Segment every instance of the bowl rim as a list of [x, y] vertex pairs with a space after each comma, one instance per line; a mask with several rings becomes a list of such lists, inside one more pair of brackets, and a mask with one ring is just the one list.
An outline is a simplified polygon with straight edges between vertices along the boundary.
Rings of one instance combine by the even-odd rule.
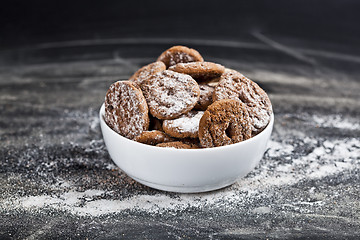
[[[119, 137], [126, 141], [127, 141], [132, 144], [136, 144], [140, 145], [145, 148], [149, 148], [153, 150], [164, 151], [179, 151], [183, 152], [188, 151], [218, 151], [222, 149], [227, 149], [234, 148], [241, 145], [245, 145], [252, 142], [258, 140], [256, 139], [260, 138], [264, 136], [266, 131], [270, 131], [268, 129], [271, 128], [270, 130], [271, 131], [274, 121], [274, 113], [271, 114], [269, 123], [268, 124], [260, 133], [246, 140], [236, 143], [228, 145], [216, 147], [209, 148], [189, 149], [178, 149], [174, 148], [158, 147], [151, 145], [144, 144], [127, 138], [121, 135], [108, 126], [108, 125], [104, 119], [105, 111], [105, 103], [103, 103], [100, 108], [99, 113], [100, 122], [104, 123], [103, 125], [109, 130], [114, 133]], [[101, 127], [102, 131], [104, 130]]]

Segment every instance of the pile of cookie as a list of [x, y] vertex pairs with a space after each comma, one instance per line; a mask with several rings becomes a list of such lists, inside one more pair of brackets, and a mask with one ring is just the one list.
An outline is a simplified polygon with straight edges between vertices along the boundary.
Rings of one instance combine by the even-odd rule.
[[257, 135], [268, 125], [272, 112], [272, 105], [265, 91], [252, 81], [237, 71], [226, 68], [219, 64], [205, 61], [198, 51], [184, 46], [175, 46], [166, 50], [158, 57], [157, 61], [141, 68], [126, 81], [118, 81], [112, 84], [105, 95], [105, 121], [114, 131], [127, 138], [142, 143], [162, 147], [180, 148], [184, 149], [218, 147], [243, 141]]

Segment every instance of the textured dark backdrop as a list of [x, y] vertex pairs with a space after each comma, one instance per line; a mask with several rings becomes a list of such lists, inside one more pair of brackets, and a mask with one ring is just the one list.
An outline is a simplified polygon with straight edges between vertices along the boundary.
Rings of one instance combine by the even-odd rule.
[[185, 38], [192, 37], [228, 39], [235, 39], [239, 36], [246, 35], [247, 31], [255, 30], [264, 31], [269, 34], [283, 35], [296, 38], [339, 43], [359, 42], [360, 34], [358, 25], [360, 21], [360, 2], [355, 0], [331, 0], [305, 1], [298, 0], [290, 1], [283, 0], [273, 1], [262, 0], [246, 1], [194, 1], [190, 0], [174, 1], [81, 1], [11, 1], [7, 4], [3, 2], [0, 11], [0, 41], [2, 49], [19, 45], [25, 45], [42, 42], [81, 39], [119, 37], [164, 37], [168, 36]]

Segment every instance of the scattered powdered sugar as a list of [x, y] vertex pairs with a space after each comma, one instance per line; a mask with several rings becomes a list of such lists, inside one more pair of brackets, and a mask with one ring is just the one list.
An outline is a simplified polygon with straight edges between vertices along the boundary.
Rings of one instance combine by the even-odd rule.
[[94, 116], [89, 118], [90, 125], [90, 129], [94, 131], [99, 126], [100, 122], [100, 120], [98, 116]]
[[[108, 188], [110, 184], [99, 184], [102, 180], [101, 175], [92, 182], [88, 180], [89, 184], [79, 189], [79, 180], [68, 175], [54, 177], [54, 184], [46, 183], [46, 187], [48, 191], [34, 192], [34, 196], [3, 191], [5, 195], [0, 198], [0, 210], [42, 211], [47, 209], [67, 212], [74, 215], [95, 217], [110, 214], [116, 214], [125, 211], [158, 214], [185, 211], [190, 208], [201, 209], [208, 207], [212, 209], [220, 208], [230, 210], [242, 204], [248, 206], [255, 205], [265, 195], [270, 195], [294, 184], [302, 184], [306, 185], [310, 181], [320, 181], [325, 187], [329, 180], [337, 179], [337, 176], [349, 176], [360, 168], [360, 139], [356, 137], [350, 137], [321, 135], [323, 129], [330, 127], [334, 129], [351, 130], [356, 133], [359, 129], [355, 118], [333, 115], [315, 116], [308, 114], [297, 115], [285, 114], [277, 114], [272, 138], [268, 144], [268, 148], [258, 166], [244, 178], [240, 179], [230, 187], [208, 193], [196, 194], [171, 194], [143, 189], [139, 191], [126, 182], [131, 182], [114, 164], [104, 160], [107, 155], [105, 146], [101, 139], [90, 141], [83, 150], [70, 159], [68, 154], [54, 158], [50, 154], [42, 155], [40, 151], [44, 152], [48, 150], [35, 150], [27, 152], [26, 155], [19, 155], [18, 164], [34, 170], [39, 176], [46, 175], [50, 176], [63, 166], [69, 169], [78, 165], [92, 168], [91, 162], [96, 162], [94, 172], [106, 170], [113, 173], [118, 172], [122, 174], [115, 174], [111, 181], [119, 178], [127, 180], [119, 184], [119, 188]], [[255, 213], [263, 214], [273, 209], [267, 206], [253, 209]], [[292, 206], [311, 204], [319, 205], [319, 202], [308, 202], [301, 200], [292, 202]], [[87, 125], [92, 130], [96, 129], [97, 120], [91, 118]], [[72, 148], [82, 150], [82, 145], [73, 144]], [[125, 196], [120, 191], [128, 191]], [[87, 157], [88, 153], [96, 157]], [[310, 133], [318, 131], [319, 135]], [[89, 119], [87, 114], [84, 118]], [[10, 179], [2, 179], [6, 181]]]
[[113, 170], [117, 169], [117, 166], [111, 163], [107, 164], [105, 168], [108, 170]]
[[360, 130], [360, 124], [358, 118], [357, 121], [343, 118], [343, 116], [339, 114], [335, 115], [330, 115], [325, 118], [317, 115], [313, 115], [312, 118], [313, 122], [317, 125], [321, 127], [325, 127], [336, 128], [352, 130]]
[[344, 142], [339, 140], [333, 141], [325, 140], [321, 146], [315, 148], [312, 153], [308, 154], [306, 159], [309, 166], [306, 170], [306, 174], [309, 178], [316, 179], [320, 178], [343, 171], [349, 169], [353, 167], [354, 160], [359, 160], [360, 156], [360, 145], [358, 139], [352, 138], [353, 139], [348, 139]]
[[20, 208], [30, 210], [35, 210], [41, 208], [46, 209], [53, 209], [65, 211], [82, 216], [98, 216], [106, 214], [117, 213], [125, 210], [138, 211], [143, 211], [150, 213], [160, 214], [166, 211], [181, 211], [191, 207], [199, 208], [212, 205], [213, 206], [234, 203], [245, 196], [237, 196], [237, 194], [229, 189], [209, 194], [205, 193], [196, 195], [192, 194], [183, 194], [175, 198], [164, 194], [148, 195], [140, 195], [121, 200], [96, 199], [105, 194], [105, 192], [100, 190], [91, 189], [84, 192], [80, 192], [70, 191], [58, 196], [53, 196], [45, 195], [25, 197], [14, 199], [9, 199], [2, 203], [3, 206], [12, 206], [12, 208]]
[[[271, 140], [268, 145], [268, 149], [261, 163], [253, 172], [230, 187], [214, 192], [198, 194], [177, 194], [175, 197], [166, 193], [158, 193], [154, 195], [142, 194], [134, 195], [121, 200], [111, 199], [112, 192], [98, 189], [90, 189], [83, 192], [69, 190], [69, 182], [63, 193], [58, 195], [43, 195], [12, 198], [4, 200], [0, 204], [4, 207], [18, 208], [27, 210], [46, 209], [52, 209], [65, 211], [82, 216], [98, 216], [106, 214], [119, 213], [123, 211], [138, 211], [153, 214], [175, 211], [183, 211], [190, 207], [200, 209], [206, 207], [216, 208], [226, 206], [227, 209], [235, 208], [240, 203], [254, 200], [266, 192], [275, 190], [279, 186], [295, 184], [304, 181], [322, 178], [350, 170], [359, 165], [360, 147], [360, 139], [350, 138], [339, 140], [316, 139], [308, 137], [293, 143], [288, 143], [289, 139], [277, 140]], [[308, 146], [315, 146], [309, 153], [294, 155], [299, 149]], [[270, 210], [260, 208], [253, 210], [261, 214]]]
[[267, 154], [270, 156], [275, 157], [286, 156], [291, 154], [294, 150], [294, 146], [290, 144], [270, 140], [267, 146], [268, 146], [268, 149]]

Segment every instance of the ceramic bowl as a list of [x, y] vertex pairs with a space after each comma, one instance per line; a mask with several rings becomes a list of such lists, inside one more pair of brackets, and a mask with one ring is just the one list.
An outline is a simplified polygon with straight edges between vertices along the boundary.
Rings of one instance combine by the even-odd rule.
[[117, 166], [133, 179], [147, 186], [165, 191], [187, 193], [204, 192], [218, 189], [230, 185], [253, 170], [263, 156], [272, 131], [274, 120], [274, 115], [271, 116], [270, 124], [259, 134], [245, 141], [226, 146], [212, 148], [198, 149], [178, 149], [157, 147], [143, 144], [126, 138], [113, 131], [106, 123], [104, 119], [105, 112], [105, 108], [103, 103], [99, 114], [102, 132], [105, 143], [110, 156]]

